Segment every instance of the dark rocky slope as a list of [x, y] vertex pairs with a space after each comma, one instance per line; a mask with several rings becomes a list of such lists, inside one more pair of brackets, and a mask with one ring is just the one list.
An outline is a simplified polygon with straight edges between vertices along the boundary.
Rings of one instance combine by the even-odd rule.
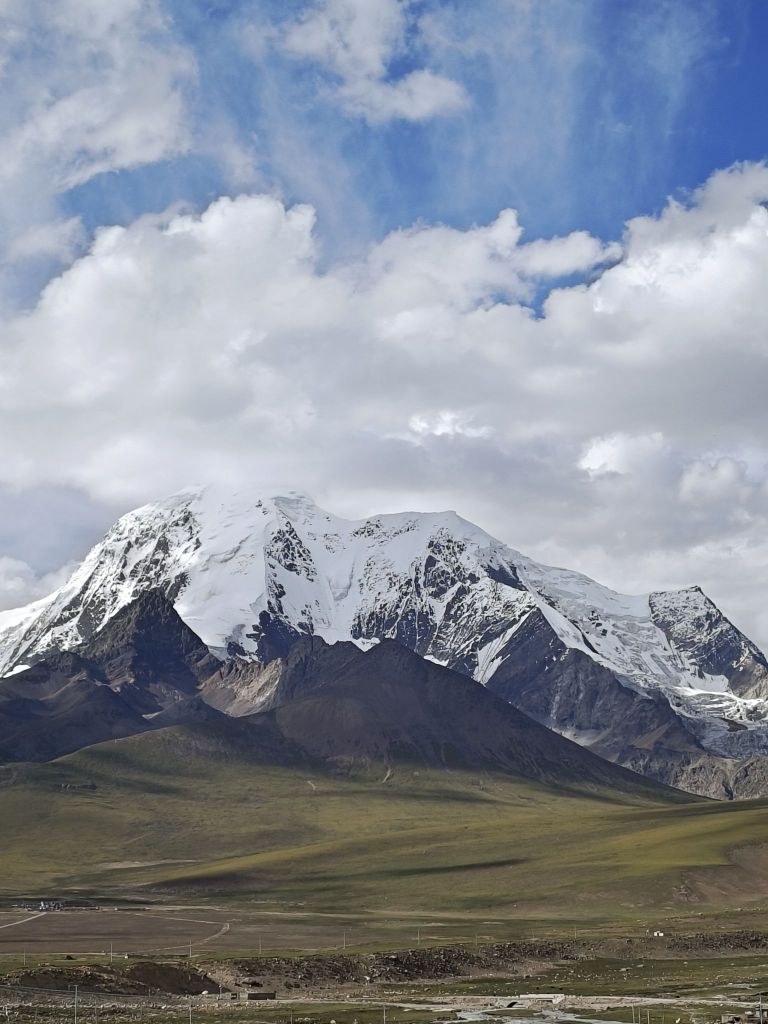
[[271, 710], [234, 718], [211, 706], [210, 699], [223, 686], [220, 665], [160, 594], [147, 594], [123, 610], [78, 653], [54, 654], [27, 670], [0, 681], [0, 755], [4, 761], [45, 760], [109, 739], [180, 725], [193, 726], [200, 743], [222, 751], [235, 748], [261, 763], [322, 763], [330, 767], [408, 763], [448, 769], [464, 767], [501, 772], [563, 789], [584, 788], [673, 796], [632, 773], [610, 763], [540, 725], [472, 679], [419, 657], [394, 641], [384, 641], [365, 653], [352, 643], [329, 645], [317, 637], [303, 637], [272, 668]]
[[196, 696], [200, 683], [220, 665], [160, 593], [150, 592], [142, 595], [110, 620], [91, 641], [73, 652], [52, 652], [31, 667], [0, 680], [0, 761], [47, 761], [101, 741], [129, 736], [153, 728], [210, 718], [218, 714]]

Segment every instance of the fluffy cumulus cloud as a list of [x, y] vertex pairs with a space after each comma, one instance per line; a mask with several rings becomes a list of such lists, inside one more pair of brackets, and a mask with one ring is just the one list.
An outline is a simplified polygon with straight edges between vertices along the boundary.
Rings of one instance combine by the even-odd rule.
[[284, 49], [295, 58], [310, 61], [326, 69], [336, 79], [333, 94], [349, 112], [375, 122], [398, 118], [419, 121], [461, 110], [468, 105], [468, 97], [460, 83], [424, 67], [413, 68], [400, 75], [392, 75], [393, 62], [415, 46], [411, 37], [406, 48], [406, 35], [419, 29], [412, 15], [413, 0], [322, 0], [305, 10], [298, 20], [286, 27], [283, 39]]
[[[625, 590], [700, 583], [764, 643], [768, 638], [763, 602], [755, 599], [768, 564], [768, 405], [765, 401], [768, 325], [768, 167], [748, 164], [715, 174], [685, 205], [671, 201], [659, 215], [630, 221], [620, 247], [582, 234], [528, 242], [513, 210], [468, 230], [422, 225], [392, 233], [357, 260], [330, 266], [323, 263], [313, 209], [259, 194], [215, 201], [201, 214], [177, 210], [98, 231], [89, 251], [47, 286], [34, 310], [6, 320], [0, 364], [0, 485], [10, 488], [66, 487], [112, 506], [127, 507], [197, 481], [307, 490], [337, 512], [355, 514], [406, 507], [453, 507], [532, 555], [581, 568]], [[14, 588], [24, 588], [24, 568], [10, 564], [2, 570]], [[580, 281], [557, 287], [539, 304], [540, 287], [576, 273]]]

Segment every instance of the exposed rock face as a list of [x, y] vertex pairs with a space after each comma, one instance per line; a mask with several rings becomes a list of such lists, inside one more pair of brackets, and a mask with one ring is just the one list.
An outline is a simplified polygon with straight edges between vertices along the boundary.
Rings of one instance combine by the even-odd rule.
[[725, 678], [730, 689], [740, 697], [768, 699], [768, 662], [762, 652], [732, 625], [697, 586], [685, 592], [685, 608], [681, 609], [680, 595], [659, 593], [650, 595], [650, 607], [654, 621], [664, 632], [672, 646], [704, 675]]
[[[579, 741], [609, 759], [623, 761], [630, 758], [633, 747], [651, 744], [657, 748], [665, 743], [675, 750], [701, 750], [661, 692], [652, 690], [641, 692], [619, 683], [614, 673], [582, 651], [566, 647], [549, 625], [543, 615], [537, 611], [529, 617], [510, 643], [503, 662], [488, 682], [488, 688], [525, 711], [547, 726], [578, 737]], [[619, 721], [624, 728], [617, 729]]]
[[674, 793], [648, 788], [641, 778], [594, 755], [539, 724], [468, 677], [421, 658], [394, 641], [387, 640], [364, 653], [350, 642], [330, 646], [318, 638], [304, 638], [297, 643], [284, 663], [273, 709], [255, 718], [270, 717], [287, 740], [313, 757], [325, 760], [340, 758], [395, 764], [404, 761], [444, 767], [469, 767], [503, 772], [561, 788], [598, 787], [674, 799]]
[[[238, 717], [223, 714], [204, 700], [228, 693], [229, 677], [162, 596], [152, 591], [119, 612], [90, 643], [76, 653], [53, 654], [31, 668], [0, 681], [0, 750], [3, 760], [46, 760], [100, 741], [178, 725], [194, 726], [199, 736], [219, 749], [245, 749], [252, 760], [263, 763], [325, 763], [334, 766], [419, 764], [432, 767], [477, 769], [507, 774], [563, 789], [599, 789], [669, 800], [676, 796], [609, 762], [540, 725], [468, 677], [426, 660], [389, 639], [364, 652], [351, 642], [328, 645], [319, 637], [300, 637], [284, 659], [275, 660], [263, 671], [271, 674], [270, 710]], [[157, 637], [156, 658], [150, 639]]]
[[159, 592], [149, 591], [114, 616], [90, 642], [71, 652], [50, 651], [43, 660], [0, 681], [0, 761], [45, 761], [108, 739], [120, 738], [167, 725], [206, 720], [218, 714], [198, 697], [199, 684], [219, 667], [218, 661], [179, 617], [170, 603]]
[[89, 662], [96, 666], [105, 680], [133, 704], [146, 712], [160, 711], [170, 703], [178, 701], [181, 695], [196, 695], [201, 683], [219, 669], [220, 663], [196, 635], [183, 621], [161, 591], [151, 590], [143, 593], [129, 605], [119, 610], [93, 638], [79, 649]]
[[[362, 649], [391, 638], [420, 655], [474, 678], [539, 721], [608, 757], [666, 781], [695, 780], [722, 770], [741, 792], [740, 764], [754, 787], [760, 758], [768, 753], [768, 662], [698, 589], [634, 597], [618, 594], [577, 573], [540, 565], [451, 513], [388, 515], [352, 522], [329, 515], [303, 497], [254, 500], [202, 490], [182, 494], [123, 516], [59, 592], [27, 608], [0, 614], [0, 672], [44, 659], [52, 650], [80, 650], [141, 594], [161, 592], [208, 651], [169, 651], [176, 668], [140, 691], [149, 702], [161, 707], [176, 690], [190, 695], [205, 676], [204, 699], [220, 710], [239, 716], [275, 706], [277, 677], [270, 664], [286, 657], [299, 637], [318, 636], [330, 643], [352, 640]], [[138, 628], [134, 644], [109, 670], [114, 679], [142, 680], [142, 659], [160, 657]], [[219, 668], [205, 660], [212, 654], [224, 662]]]

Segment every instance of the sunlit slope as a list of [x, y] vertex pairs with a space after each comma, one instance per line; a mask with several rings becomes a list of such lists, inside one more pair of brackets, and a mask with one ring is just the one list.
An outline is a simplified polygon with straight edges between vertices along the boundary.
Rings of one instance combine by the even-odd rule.
[[[547, 916], [619, 917], [692, 898], [714, 904], [760, 896], [747, 879], [740, 894], [737, 871], [729, 867], [732, 849], [763, 842], [768, 832], [768, 805], [761, 803], [657, 803], [642, 795], [587, 792], [564, 795], [535, 783], [496, 774], [397, 767], [389, 775], [376, 764], [348, 776], [295, 767], [266, 766], [215, 743], [205, 729], [175, 728], [96, 746], [51, 764], [1, 769], [2, 889], [6, 894], [79, 889], [105, 894], [144, 892], [225, 896], [243, 893], [283, 903], [301, 901], [315, 909], [384, 909], [515, 914], [533, 910]], [[697, 892], [697, 879], [707, 876], [706, 896]]]

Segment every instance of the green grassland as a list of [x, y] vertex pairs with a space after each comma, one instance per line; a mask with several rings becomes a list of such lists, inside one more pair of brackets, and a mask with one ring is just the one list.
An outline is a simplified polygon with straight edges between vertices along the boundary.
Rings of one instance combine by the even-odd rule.
[[[711, 997], [715, 992], [754, 993], [768, 989], [768, 956], [757, 956], [684, 958], [680, 957], [659, 959], [646, 957], [601, 958], [564, 961], [545, 968], [535, 976], [523, 981], [518, 977], [472, 977], [455, 980], [451, 979], [420, 984], [417, 992], [424, 998], [490, 994], [513, 998], [517, 993], [558, 992], [579, 996], [642, 997], [663, 999]], [[394, 998], [399, 987], [395, 985], [381, 987], [388, 997]]]
[[195, 729], [175, 728], [93, 747], [50, 764], [0, 768], [0, 895], [81, 892], [113, 898], [153, 894], [176, 899], [252, 900], [331, 913], [444, 915], [469, 922], [492, 915], [497, 922], [572, 924], [650, 920], [659, 912], [718, 914], [733, 906], [754, 907], [766, 899], [750, 875], [732, 864], [733, 850], [760, 845], [768, 839], [768, 803], [654, 802], [644, 796], [574, 791], [566, 795], [503, 775], [397, 767], [388, 779], [382, 765], [344, 774], [264, 765], [222, 748], [212, 752]]

